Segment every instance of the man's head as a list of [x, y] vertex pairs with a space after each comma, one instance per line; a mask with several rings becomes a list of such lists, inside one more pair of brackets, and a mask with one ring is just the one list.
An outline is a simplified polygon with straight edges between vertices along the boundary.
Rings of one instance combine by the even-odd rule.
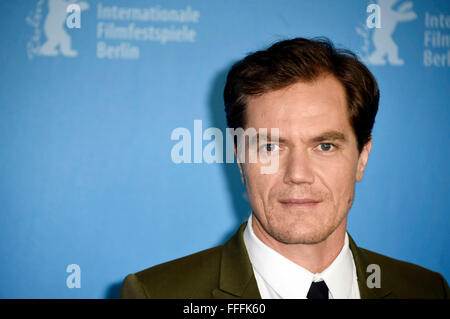
[[280, 242], [291, 244], [298, 243], [311, 244], [323, 241], [338, 228], [345, 230], [346, 218], [353, 201], [355, 182], [362, 179], [371, 146], [371, 133], [378, 107], [379, 93], [376, 81], [370, 72], [350, 51], [337, 49], [327, 40], [299, 38], [280, 42], [263, 51], [255, 52], [233, 66], [228, 75], [224, 93], [225, 107], [228, 126], [232, 128], [279, 128], [278, 142], [264, 147], [278, 157], [279, 169], [273, 174], [260, 174], [261, 162], [239, 164], [252, 209], [265, 232]]

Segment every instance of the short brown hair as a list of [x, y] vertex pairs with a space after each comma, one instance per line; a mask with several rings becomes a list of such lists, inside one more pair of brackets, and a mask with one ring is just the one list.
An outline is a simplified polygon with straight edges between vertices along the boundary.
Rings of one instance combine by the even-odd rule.
[[364, 64], [360, 62], [355, 54], [349, 50], [335, 48], [330, 40], [323, 37], [309, 39], [303, 38], [296, 38], [275, 43], [267, 49], [255, 52], [247, 56], [233, 65], [228, 74], [224, 92], [224, 102], [228, 127], [236, 129], [240, 127], [245, 128], [246, 122], [246, 106], [249, 96], [259, 95], [287, 87], [300, 81], [311, 82], [324, 74], [330, 74], [336, 77], [344, 86], [347, 100], [350, 122], [356, 136], [359, 153], [371, 137], [371, 133], [378, 109], [379, 97], [379, 90], [375, 78]]

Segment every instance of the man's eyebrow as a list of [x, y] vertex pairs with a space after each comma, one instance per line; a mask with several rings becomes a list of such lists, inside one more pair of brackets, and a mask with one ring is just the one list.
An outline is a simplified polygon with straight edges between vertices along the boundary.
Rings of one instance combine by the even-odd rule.
[[274, 135], [274, 138], [272, 138], [272, 136], [270, 132], [269, 132], [266, 134], [260, 134], [258, 131], [254, 137], [254, 139], [251, 139], [255, 141], [260, 141], [261, 137], [259, 136], [265, 137], [266, 139], [266, 141], [271, 141], [276, 140], [282, 143], [288, 141], [282, 137], [278, 137], [278, 135]]
[[[346, 141], [345, 135], [342, 133], [338, 131], [328, 131], [316, 136], [309, 139], [309, 142], [316, 143], [326, 141], [334, 141], [339, 140], [343, 142]], [[256, 141], [260, 141], [260, 135], [266, 136], [266, 140], [269, 141], [273, 141], [272, 137], [270, 133], [264, 134], [260, 134], [258, 131], [254, 136]], [[288, 140], [282, 137], [275, 135], [274, 137], [281, 143], [287, 142]]]
[[314, 143], [326, 141], [334, 141], [339, 140], [344, 142], [346, 139], [344, 134], [340, 132], [336, 131], [327, 131], [329, 132], [325, 132], [317, 136], [311, 138], [310, 141]]

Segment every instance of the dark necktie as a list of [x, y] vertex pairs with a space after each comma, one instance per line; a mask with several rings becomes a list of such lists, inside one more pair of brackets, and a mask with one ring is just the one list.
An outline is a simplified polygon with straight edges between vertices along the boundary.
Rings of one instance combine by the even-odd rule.
[[321, 281], [317, 282], [312, 282], [312, 283], [307, 295], [307, 299], [328, 299], [328, 288], [324, 281]]

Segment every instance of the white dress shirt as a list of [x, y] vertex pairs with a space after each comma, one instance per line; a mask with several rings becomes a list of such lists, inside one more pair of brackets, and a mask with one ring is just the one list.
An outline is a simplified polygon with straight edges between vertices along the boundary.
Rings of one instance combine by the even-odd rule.
[[283, 256], [265, 244], [254, 234], [252, 224], [252, 215], [251, 213], [244, 234], [244, 240], [255, 276], [260, 294], [262, 299], [306, 299], [307, 294], [312, 282], [324, 280], [329, 290], [329, 299], [360, 299], [359, 286], [358, 288], [356, 269], [352, 253], [349, 247], [348, 233], [346, 233], [343, 247], [339, 254], [329, 266], [324, 271], [315, 274], [300, 266]]

